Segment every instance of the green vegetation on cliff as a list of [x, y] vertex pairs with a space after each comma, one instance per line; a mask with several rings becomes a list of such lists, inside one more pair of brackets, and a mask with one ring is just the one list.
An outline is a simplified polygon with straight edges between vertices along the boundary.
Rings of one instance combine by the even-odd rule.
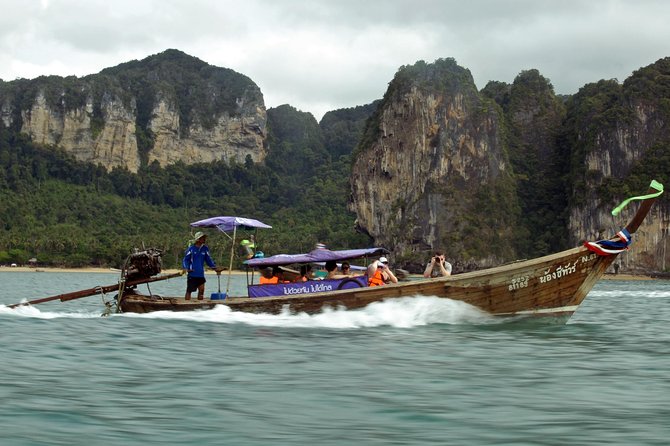
[[[563, 151], [570, 154], [570, 168], [567, 182], [573, 191], [569, 197], [571, 206], [582, 206], [589, 202], [595, 202], [608, 207], [613, 206], [623, 197], [639, 194], [646, 189], [651, 179], [655, 179], [667, 185], [670, 178], [670, 128], [666, 125], [670, 120], [670, 58], [666, 58], [634, 72], [622, 85], [615, 80], [604, 80], [586, 85], [567, 101], [567, 114], [562, 130]], [[587, 157], [599, 160], [600, 166], [588, 168]], [[661, 204], [670, 202], [670, 196], [664, 194], [660, 199]], [[634, 161], [626, 162], [632, 156]]]
[[[92, 264], [118, 266], [133, 247], [155, 246], [166, 250], [164, 258], [167, 266], [176, 266], [189, 237], [189, 222], [216, 215], [238, 215], [261, 219], [275, 228], [259, 235], [260, 249], [269, 254], [291, 251], [310, 251], [317, 242], [324, 242], [334, 249], [368, 245], [371, 241], [354, 231], [354, 216], [347, 209], [349, 160], [347, 156], [332, 161], [323, 147], [317, 123], [311, 115], [283, 107], [269, 112], [271, 138], [277, 145], [267, 165], [254, 164], [249, 157], [244, 165], [220, 162], [187, 166], [180, 163], [162, 169], [155, 163], [141, 168], [137, 175], [119, 168], [107, 173], [105, 169], [77, 161], [59, 150], [34, 146], [25, 138], [0, 126], [0, 220], [0, 263], [14, 262], [23, 263], [33, 256], [45, 264], [75, 266]], [[227, 255], [223, 247], [226, 237], [215, 237], [210, 242], [218, 254]]]
[[180, 130], [184, 133], [195, 120], [205, 128], [213, 128], [215, 117], [223, 113], [234, 116], [239, 114], [239, 105], [237, 101], [241, 98], [262, 100], [261, 92], [254, 82], [246, 76], [229, 69], [212, 66], [201, 60], [177, 50], [171, 49], [138, 61], [133, 61], [102, 70], [99, 75], [93, 75], [83, 79], [95, 80], [99, 76], [115, 79], [126, 94], [125, 99], [136, 98], [137, 102], [138, 127], [146, 129], [154, 106], [161, 96], [169, 100], [179, 109]]
[[319, 125], [322, 132], [326, 149], [333, 159], [337, 159], [343, 155], [350, 155], [360, 140], [365, 129], [365, 125], [368, 119], [377, 109], [380, 101], [375, 101], [370, 104], [347, 109], [343, 109], [327, 112], [323, 117]]
[[565, 110], [562, 102], [556, 98], [551, 83], [536, 70], [528, 70], [520, 73], [508, 89], [499, 84], [488, 84], [483, 93], [496, 98], [504, 109], [508, 150], [515, 177], [522, 218], [519, 220], [515, 240], [515, 244], [521, 257], [530, 258], [545, 254], [559, 247], [566, 247], [568, 238], [566, 212], [567, 201], [565, 192], [565, 178], [567, 167], [557, 143]]

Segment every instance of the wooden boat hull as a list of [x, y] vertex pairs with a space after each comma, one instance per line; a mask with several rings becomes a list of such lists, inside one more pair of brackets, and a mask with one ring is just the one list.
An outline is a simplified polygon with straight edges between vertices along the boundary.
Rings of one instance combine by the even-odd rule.
[[598, 256], [582, 246], [555, 254], [531, 260], [512, 263], [494, 268], [441, 278], [417, 280], [377, 287], [358, 288], [314, 294], [256, 298], [230, 298], [222, 301], [214, 300], [185, 300], [181, 298], [165, 298], [135, 294], [126, 294], [118, 304], [121, 312], [146, 313], [156, 311], [188, 311], [210, 309], [217, 305], [226, 305], [234, 311], [277, 314], [287, 309], [292, 312], [318, 313], [326, 307], [352, 309], [362, 308], [374, 302], [394, 298], [432, 296], [466, 302], [490, 314], [503, 316], [526, 315], [571, 316], [617, 256]]

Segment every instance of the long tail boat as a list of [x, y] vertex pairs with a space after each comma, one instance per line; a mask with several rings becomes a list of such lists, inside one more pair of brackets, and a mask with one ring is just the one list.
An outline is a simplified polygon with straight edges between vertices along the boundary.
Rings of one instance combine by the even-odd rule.
[[[631, 238], [646, 217], [654, 201], [663, 191], [663, 186], [653, 180], [647, 195], [626, 200], [618, 209], [634, 199], [641, 200], [639, 208], [627, 226], [610, 239], [585, 243], [581, 246], [530, 260], [520, 261], [488, 269], [445, 277], [410, 281], [387, 285], [370, 287], [364, 278], [267, 285], [258, 285], [248, 280], [248, 295], [235, 298], [224, 293], [215, 294], [222, 299], [189, 300], [138, 294], [134, 289], [119, 295], [117, 305], [120, 312], [146, 313], [156, 311], [187, 311], [208, 309], [218, 305], [225, 305], [234, 311], [261, 313], [279, 313], [283, 311], [317, 313], [327, 307], [334, 308], [357, 309], [385, 299], [432, 296], [465, 302], [495, 316], [536, 315], [569, 316], [573, 314], [618, 255], [629, 247]], [[334, 251], [318, 249], [307, 254], [274, 256], [269, 258], [246, 260], [247, 267], [253, 268], [336, 260], [358, 259], [386, 253], [381, 247], [367, 250]], [[236, 230], [237, 226], [270, 227], [250, 218], [238, 223], [227, 221], [236, 217], [220, 217], [227, 224], [217, 224], [216, 220], [197, 222], [191, 226], [205, 227], [212, 226], [224, 231]]]

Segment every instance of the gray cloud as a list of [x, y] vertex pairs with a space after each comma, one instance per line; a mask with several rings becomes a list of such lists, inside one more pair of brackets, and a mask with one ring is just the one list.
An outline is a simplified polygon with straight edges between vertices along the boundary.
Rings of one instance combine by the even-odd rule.
[[0, 18], [0, 79], [11, 80], [17, 77], [32, 78], [42, 74], [85, 75], [119, 63], [176, 48], [212, 64], [233, 69], [250, 77], [262, 88], [268, 108], [288, 103], [319, 118], [327, 110], [364, 104], [381, 97], [398, 68], [422, 60], [431, 62], [438, 58], [453, 57], [471, 71], [479, 89], [490, 80], [510, 82], [524, 69], [536, 68], [551, 81], [558, 93], [571, 94], [587, 83], [615, 77], [622, 81], [633, 71], [670, 54], [670, 29], [665, 22], [670, 15], [670, 2], [609, 0], [546, 2], [533, 1], [371, 0], [364, 2], [349, 0], [248, 0], [244, 2], [195, 0], [108, 1], [96, 0], [3, 0], [3, 14]]

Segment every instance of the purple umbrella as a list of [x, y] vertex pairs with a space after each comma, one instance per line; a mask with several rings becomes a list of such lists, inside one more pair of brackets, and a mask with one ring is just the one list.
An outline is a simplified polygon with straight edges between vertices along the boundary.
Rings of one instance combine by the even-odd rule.
[[219, 216], [217, 217], [213, 217], [191, 223], [190, 226], [195, 227], [207, 227], [211, 228], [215, 227], [224, 232], [234, 231], [237, 227], [250, 228], [265, 228], [269, 229], [273, 227], [255, 219], [231, 216]]

